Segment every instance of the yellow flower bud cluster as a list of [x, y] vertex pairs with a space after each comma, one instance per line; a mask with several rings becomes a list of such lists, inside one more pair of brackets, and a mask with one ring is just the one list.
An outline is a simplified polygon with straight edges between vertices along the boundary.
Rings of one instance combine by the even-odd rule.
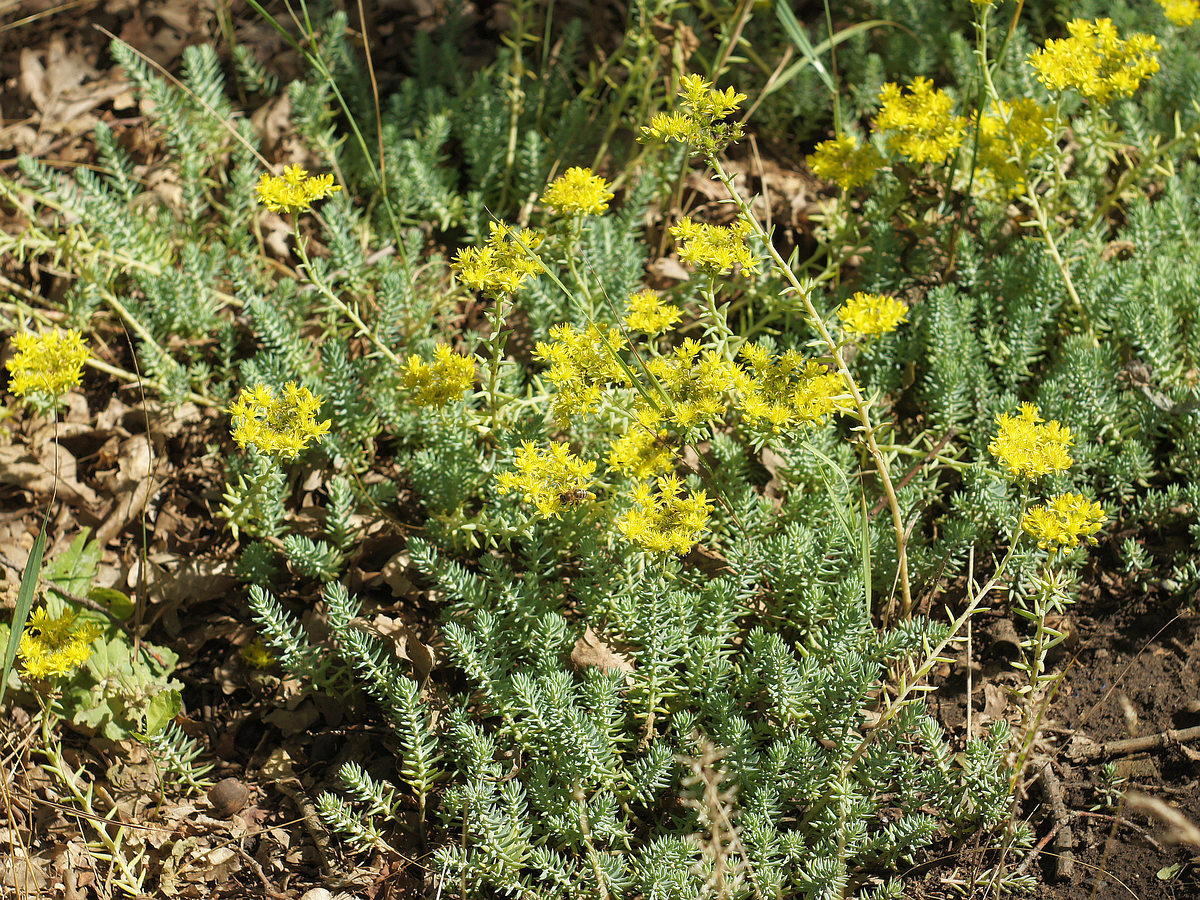
[[298, 165], [290, 165], [285, 168], [283, 176], [273, 176], [263, 172], [256, 187], [257, 199], [272, 212], [283, 213], [296, 213], [308, 210], [313, 202], [328, 197], [342, 188], [335, 184], [331, 174], [310, 177], [307, 171]]
[[51, 617], [45, 608], [38, 608], [30, 617], [20, 639], [18, 653], [22, 661], [22, 668], [29, 677], [39, 679], [69, 675], [85, 663], [92, 654], [91, 644], [103, 633], [96, 623], [77, 625], [78, 613], [68, 609], [56, 617]]
[[608, 207], [608, 203], [614, 196], [607, 182], [601, 177], [594, 174], [590, 168], [572, 167], [562, 176], [551, 183], [541, 197], [541, 203], [546, 207], [562, 215], [571, 216], [597, 215], [604, 212]]
[[[1036, 405], [1024, 402], [1016, 415], [1001, 414], [997, 419], [999, 433], [987, 447], [1014, 479], [1028, 484], [1045, 475], [1064, 472], [1074, 463], [1067, 450], [1074, 440], [1070, 430], [1056, 421], [1044, 421]], [[1053, 553], [1078, 546], [1081, 538], [1096, 544], [1094, 536], [1108, 517], [1097, 502], [1090, 501], [1080, 494], [1064, 493], [1050, 498], [1046, 503], [1032, 506], [1023, 514], [1021, 529], [1037, 541], [1038, 546]]]
[[630, 381], [626, 371], [616, 362], [616, 354], [627, 346], [624, 337], [604, 324], [591, 324], [582, 332], [565, 323], [553, 327], [550, 332], [551, 342], [537, 342], [534, 358], [549, 364], [548, 380], [555, 385], [554, 414], [559, 423], [565, 425], [575, 418], [586, 416], [596, 411], [607, 388], [611, 385], [628, 385]]
[[519, 493], [525, 502], [534, 504], [540, 516], [547, 518], [558, 518], [564, 509], [595, 499], [595, 494], [589, 490], [596, 465], [596, 461], [585, 461], [572, 453], [566, 443], [556, 442], [543, 450], [531, 442], [524, 442], [515, 455], [515, 472], [504, 472], [497, 476], [497, 488], [500, 494]]
[[738, 367], [713, 350], [705, 349], [696, 339], [688, 338], [668, 355], [649, 359], [645, 368], [665, 394], [665, 410], [656, 411], [641, 397], [637, 402], [636, 410], [641, 420], [650, 426], [661, 421], [669, 422], [684, 432], [723, 417], [728, 409], [728, 393], [737, 385]]
[[1190, 26], [1200, 18], [1200, 2], [1196, 0], [1157, 0], [1167, 19], [1173, 24], [1179, 26]]
[[689, 217], [684, 217], [676, 225], [669, 227], [669, 233], [680, 243], [679, 254], [681, 261], [692, 264], [698, 271], [708, 274], [720, 275], [739, 267], [741, 276], [750, 278], [758, 262], [745, 241], [753, 232], [752, 225], [741, 218], [728, 227], [695, 222]]
[[793, 350], [774, 356], [761, 345], [747, 343], [740, 352], [749, 366], [749, 372], [739, 373], [738, 385], [741, 395], [739, 408], [744, 421], [751, 426], [764, 423], [775, 433], [787, 426], [811, 426], [823, 423], [837, 409], [839, 402], [845, 395], [845, 385], [837, 373]]
[[460, 249], [452, 266], [459, 278], [467, 287], [495, 296], [515, 293], [529, 279], [543, 271], [542, 265], [534, 254], [544, 239], [543, 235], [529, 228], [514, 229], [502, 223], [491, 222], [489, 237], [485, 246]]
[[1023, 517], [1021, 525], [1023, 531], [1035, 539], [1039, 547], [1055, 552], [1077, 546], [1082, 538], [1093, 544], [1098, 541], [1094, 536], [1108, 518], [1098, 502], [1088, 500], [1081, 494], [1065, 493], [1054, 496], [1046, 503], [1031, 507]]
[[854, 138], [844, 135], [817, 143], [814, 153], [808, 156], [807, 160], [814, 173], [819, 177], [834, 181], [843, 189], [850, 190], [868, 183], [885, 161], [883, 155], [870, 144], [859, 145]]
[[607, 462], [610, 468], [625, 476], [641, 479], [671, 471], [674, 466], [675, 456], [669, 432], [645, 423], [639, 418], [629, 431], [612, 441]]
[[1043, 48], [1033, 52], [1029, 58], [1039, 80], [1051, 91], [1075, 90], [1087, 99], [1105, 104], [1113, 98], [1131, 96], [1145, 79], [1159, 70], [1159, 62], [1153, 54], [1161, 48], [1154, 36], [1138, 33], [1125, 40], [1120, 38], [1111, 19], [1099, 18], [1093, 21], [1075, 19], [1068, 24], [1069, 38], [1048, 40]]
[[919, 76], [914, 78], [906, 95], [899, 85], [889, 82], [883, 86], [880, 93], [881, 107], [876, 120], [876, 128], [888, 132], [886, 140], [889, 149], [917, 163], [931, 162], [942, 163], [952, 155], [962, 142], [965, 132], [966, 118], [952, 114], [953, 98], [943, 90], [935, 89], [929, 79]]
[[1024, 171], [1028, 163], [1045, 153], [1052, 146], [1055, 132], [1055, 121], [1052, 113], [1030, 98], [1018, 98], [1014, 101], [995, 104], [983, 115], [979, 129], [979, 141], [976, 162], [976, 178], [985, 190], [991, 189], [1004, 199], [1009, 199], [1021, 193], [1025, 187]]
[[15, 334], [12, 341], [17, 353], [6, 363], [10, 374], [9, 390], [17, 397], [26, 397], [40, 405], [52, 406], [71, 388], [80, 383], [84, 366], [89, 354], [81, 334], [77, 330], [55, 330], [40, 334], [26, 332]]
[[679, 107], [674, 112], [654, 115], [649, 126], [642, 127], [642, 140], [676, 141], [688, 145], [704, 157], [714, 157], [744, 134], [741, 123], [723, 121], [739, 108], [747, 96], [728, 88], [723, 91], [715, 89], [698, 75], [685, 75], [681, 80]]
[[907, 319], [907, 306], [893, 297], [861, 292], [857, 292], [836, 311], [844, 329], [850, 334], [862, 336], [876, 336], [891, 332]]
[[1049, 474], [1063, 472], [1074, 463], [1067, 450], [1074, 441], [1070, 429], [1053, 420], [1043, 420], [1037, 405], [1023, 402], [1017, 415], [1000, 414], [997, 418], [999, 430], [995, 439], [988, 444], [988, 449], [1016, 480], [1030, 482]]
[[241, 447], [252, 445], [260, 451], [280, 459], [293, 459], [314, 440], [319, 441], [329, 430], [331, 421], [317, 422], [316, 415], [320, 408], [321, 398], [312, 394], [307, 388], [297, 386], [295, 382], [288, 382], [277, 397], [270, 386], [260, 383], [249, 389], [243, 389], [238, 399], [228, 410], [233, 420], [232, 437]]
[[645, 289], [631, 295], [628, 300], [624, 322], [630, 330], [642, 332], [652, 336], [660, 333], [680, 320], [681, 314], [679, 308], [671, 304], [663, 303], [658, 292], [652, 289]]
[[428, 363], [418, 355], [410, 356], [402, 372], [402, 387], [410, 392], [413, 403], [420, 406], [441, 408], [453, 401], [461, 399], [463, 392], [472, 384], [475, 374], [475, 365], [473, 360], [456, 353], [443, 343], [435, 346], [433, 363]]
[[665, 554], [682, 554], [688, 552], [703, 533], [713, 506], [708, 500], [705, 490], [694, 494], [683, 491], [683, 481], [673, 474], [655, 478], [657, 492], [647, 483], [640, 483], [634, 490], [634, 507], [618, 520], [617, 525], [626, 538], [653, 553]]

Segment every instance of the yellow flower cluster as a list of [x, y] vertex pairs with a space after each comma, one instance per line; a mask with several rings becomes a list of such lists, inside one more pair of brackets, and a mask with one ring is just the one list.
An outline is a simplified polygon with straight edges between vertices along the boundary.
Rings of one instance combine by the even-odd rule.
[[1067, 493], [1052, 497], [1046, 504], [1032, 507], [1024, 515], [1021, 525], [1023, 531], [1035, 539], [1039, 547], [1053, 552], [1078, 546], [1081, 537], [1093, 544], [1098, 540], [1093, 536], [1107, 519], [1107, 515], [1097, 502], [1089, 501], [1082, 494]]
[[689, 337], [668, 356], [653, 358], [647, 362], [646, 369], [666, 395], [666, 410], [658, 415], [642, 400], [638, 401], [637, 411], [643, 422], [652, 427], [662, 420], [670, 421], [685, 431], [722, 417], [727, 409], [726, 399], [728, 392], [737, 384], [739, 369], [714, 350], [705, 350], [698, 341]]
[[567, 170], [565, 174], [550, 184], [541, 198], [541, 203], [548, 208], [562, 215], [572, 216], [597, 215], [604, 212], [614, 195], [603, 178], [594, 174], [590, 168], [572, 167]]
[[610, 468], [624, 475], [640, 479], [670, 471], [674, 464], [673, 447], [669, 433], [642, 422], [640, 417], [630, 430], [612, 442], [607, 462]]
[[572, 507], [596, 497], [589, 489], [596, 465], [595, 461], [585, 461], [572, 454], [565, 443], [553, 443], [544, 451], [531, 442], [524, 442], [515, 455], [516, 472], [505, 472], [497, 476], [497, 488], [500, 494], [520, 493], [525, 502], [533, 503], [539, 515], [548, 518], [558, 518], [564, 508]]
[[1200, 16], [1200, 2], [1196, 0], [1157, 0], [1158, 4], [1163, 8], [1164, 14], [1171, 23], [1178, 26], [1191, 26]]
[[616, 356], [626, 345], [624, 337], [604, 324], [590, 324], [585, 331], [578, 331], [568, 323], [553, 326], [550, 332], [551, 342], [537, 342], [534, 358], [549, 364], [548, 380], [555, 385], [554, 415], [561, 424], [567, 424], [574, 418], [589, 415], [597, 409], [608, 384], [629, 385], [629, 377], [616, 360]]
[[880, 93], [881, 107], [876, 120], [876, 128], [888, 131], [887, 142], [889, 149], [917, 163], [931, 162], [942, 163], [953, 154], [962, 142], [965, 132], [966, 118], [951, 114], [954, 100], [944, 90], [935, 90], [930, 79], [918, 76], [911, 83], [908, 95], [904, 94], [900, 86], [890, 82], [883, 85]]
[[307, 211], [313, 202], [323, 199], [340, 190], [340, 186], [334, 184], [332, 175], [310, 176], [306, 170], [296, 164], [285, 167], [283, 176], [273, 176], [263, 172], [256, 187], [257, 199], [272, 212], [292, 213]]
[[669, 233], [680, 243], [679, 256], [682, 261], [692, 264], [698, 271], [716, 276], [730, 271], [736, 266], [740, 266], [740, 275], [748, 278], [753, 274], [758, 260], [751, 252], [745, 240], [753, 233], [753, 226], [741, 218], [730, 226], [720, 226], [694, 222], [690, 217], [684, 217], [676, 225], [669, 227]]
[[845, 330], [851, 334], [865, 336], [875, 336], [891, 332], [907, 319], [907, 306], [891, 296], [857, 292], [837, 310], [837, 314]]
[[791, 425], [815, 425], [823, 422], [836, 410], [844, 389], [841, 376], [792, 349], [775, 357], [760, 345], [749, 343], [741, 349], [741, 355], [748, 363], [750, 371], [739, 375], [738, 386], [741, 393], [740, 411], [745, 421], [752, 425], [764, 421], [774, 432]]
[[822, 141], [816, 145], [814, 153], [807, 157], [807, 162], [817, 176], [836, 182], [843, 189], [850, 190], [868, 183], [885, 161], [882, 155], [870, 144], [858, 145], [854, 138], [844, 135], [833, 139]]
[[979, 145], [977, 156], [977, 175], [984, 183], [985, 188], [992, 187], [1007, 200], [1025, 190], [1024, 166], [1050, 148], [1053, 142], [1055, 121], [1052, 113], [1030, 98], [1019, 98], [1011, 102], [1002, 101], [984, 114], [980, 123]]
[[265, 670], [274, 666], [278, 661], [268, 648], [261, 636], [241, 649], [240, 654], [243, 660], [254, 669]]
[[683, 490], [683, 481], [674, 475], [656, 477], [657, 494], [648, 483], [640, 483], [634, 490], [635, 507], [617, 521], [618, 528], [630, 541], [654, 553], [667, 554], [683, 554], [690, 550], [703, 532], [713, 507], [703, 490], [691, 495]]
[[1074, 441], [1070, 429], [1053, 420], [1047, 422], [1041, 416], [1037, 406], [1031, 403], [1023, 403], [1017, 415], [1000, 414], [997, 418], [999, 431], [995, 439], [988, 444], [988, 449], [1007, 470], [1014, 479], [1030, 482], [1048, 474], [1062, 472], [1074, 463], [1067, 450]]
[[227, 410], [233, 418], [232, 437], [241, 447], [252, 445], [262, 452], [281, 459], [293, 459], [313, 440], [319, 441], [330, 429], [330, 420], [318, 423], [315, 418], [321, 404], [321, 398], [312, 394], [308, 389], [289, 381], [278, 398], [270, 386], [260, 383], [251, 389], [243, 389], [237, 401]]
[[630, 330], [641, 332], [655, 336], [680, 320], [681, 312], [676, 306], [662, 302], [659, 293], [651, 288], [630, 295], [627, 305], [624, 321]]
[[514, 293], [530, 278], [540, 273], [544, 268], [533, 254], [545, 237], [532, 229], [515, 230], [504, 224], [491, 222], [489, 238], [485, 246], [460, 249], [452, 266], [461, 281], [470, 288], [495, 296]]
[[402, 376], [402, 386], [411, 393], [413, 402], [419, 406], [442, 407], [453, 401], [460, 399], [464, 391], [472, 384], [475, 374], [474, 360], [453, 352], [447, 345], [440, 344], [435, 347], [433, 363], [428, 363], [416, 354], [409, 357]]
[[1145, 79], [1159, 70], [1159, 62], [1153, 54], [1161, 48], [1153, 36], [1137, 33], [1122, 41], [1110, 18], [1100, 18], [1093, 21], [1075, 19], [1068, 24], [1069, 38], [1048, 40], [1044, 47], [1031, 53], [1029, 60], [1041, 82], [1052, 91], [1073, 89], [1088, 99], [1104, 103], [1114, 98], [1131, 96]]
[[95, 622], [76, 626], [78, 613], [69, 609], [53, 619], [45, 608], [38, 608], [30, 617], [20, 639], [18, 651], [25, 673], [32, 678], [40, 679], [71, 674], [88, 660], [92, 654], [91, 644], [101, 635], [102, 629]]
[[739, 108], [746, 96], [729, 88], [724, 91], [715, 89], [698, 75], [686, 75], [681, 79], [680, 98], [680, 110], [654, 115], [649, 126], [642, 127], [642, 140], [680, 141], [693, 147], [703, 156], [713, 156], [743, 135], [741, 123], [724, 123], [724, 119]]
[[17, 397], [28, 397], [39, 402], [53, 404], [72, 387], [80, 384], [84, 364], [89, 354], [81, 334], [73, 329], [64, 331], [56, 329], [42, 334], [25, 332], [14, 335], [12, 341], [17, 353], [6, 363], [11, 376], [8, 389]]

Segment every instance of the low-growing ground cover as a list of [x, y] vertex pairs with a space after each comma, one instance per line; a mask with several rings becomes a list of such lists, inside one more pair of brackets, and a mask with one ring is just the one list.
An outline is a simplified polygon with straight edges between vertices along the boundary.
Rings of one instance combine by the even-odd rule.
[[300, 896], [313, 887], [358, 896], [695, 897], [1187, 896], [1195, 890], [1197, 485], [1197, 140], [1197, 4], [1002, 3], [686, 4], [664, 0], [599, 11], [532, 3], [416, 9], [113, 3], [95, 11], [102, 33], [33, 6], [9, 28], [27, 47], [7, 57], [4, 142], [18, 155], [0, 174], [7, 389], [1, 460], [5, 597], [7, 884], [24, 895]]

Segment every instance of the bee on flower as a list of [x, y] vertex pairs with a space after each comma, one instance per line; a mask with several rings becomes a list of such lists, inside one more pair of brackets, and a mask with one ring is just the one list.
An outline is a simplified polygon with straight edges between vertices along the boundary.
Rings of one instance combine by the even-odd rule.
[[92, 644], [103, 632], [97, 623], [77, 624], [78, 612], [69, 609], [53, 618], [45, 608], [39, 608], [30, 616], [20, 639], [18, 650], [24, 672], [31, 678], [42, 679], [71, 675], [92, 656]]
[[590, 488], [597, 462], [583, 460], [571, 452], [567, 444], [561, 442], [553, 443], [543, 450], [527, 440], [516, 452], [514, 461], [516, 472], [502, 472], [497, 478], [497, 489], [500, 494], [519, 493], [524, 501], [534, 505], [539, 515], [545, 518], [559, 518], [564, 509], [573, 507], [596, 498]]

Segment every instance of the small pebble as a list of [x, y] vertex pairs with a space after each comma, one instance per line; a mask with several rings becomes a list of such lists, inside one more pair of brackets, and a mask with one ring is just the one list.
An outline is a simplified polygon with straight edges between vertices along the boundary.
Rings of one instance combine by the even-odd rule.
[[333, 896], [331, 892], [324, 888], [317, 887], [311, 889], [302, 895], [300, 900], [332, 900]]

